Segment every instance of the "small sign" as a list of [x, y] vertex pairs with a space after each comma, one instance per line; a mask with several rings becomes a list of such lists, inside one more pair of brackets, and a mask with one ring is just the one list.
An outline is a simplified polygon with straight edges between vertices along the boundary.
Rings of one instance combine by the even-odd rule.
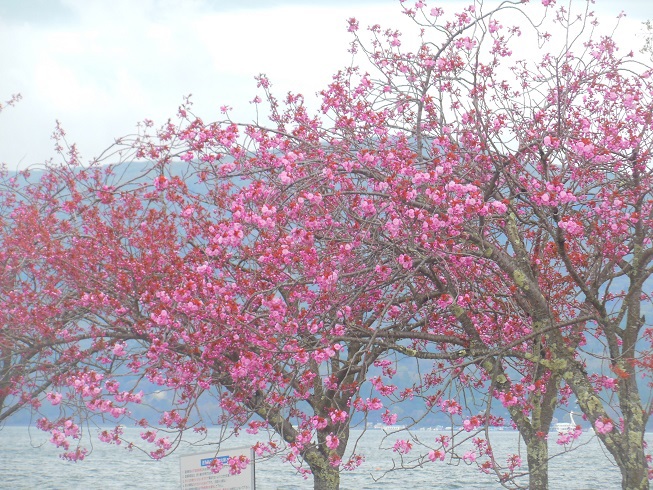
[[[255, 490], [254, 451], [249, 447], [242, 447], [187, 455], [180, 456], [181, 484], [182, 490]], [[239, 474], [230, 474], [230, 462], [236, 461], [241, 469]], [[213, 472], [216, 466], [221, 467], [219, 472]]]

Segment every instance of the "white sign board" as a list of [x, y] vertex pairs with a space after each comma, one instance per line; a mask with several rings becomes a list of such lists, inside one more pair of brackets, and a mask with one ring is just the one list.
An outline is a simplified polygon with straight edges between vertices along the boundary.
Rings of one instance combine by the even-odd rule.
[[[254, 451], [249, 447], [239, 447], [241, 448], [224, 449], [217, 452], [213, 451], [180, 456], [181, 479], [181, 490], [255, 490]], [[249, 461], [239, 474], [229, 474], [229, 462], [230, 458], [243, 460], [245, 458]], [[221, 470], [217, 473], [211, 470], [215, 460], [222, 464]]]

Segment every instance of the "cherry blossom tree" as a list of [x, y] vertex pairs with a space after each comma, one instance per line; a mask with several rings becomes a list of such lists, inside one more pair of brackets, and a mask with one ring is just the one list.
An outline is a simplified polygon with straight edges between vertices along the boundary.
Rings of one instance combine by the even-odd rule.
[[[636, 378], [651, 376], [647, 367], [650, 346], [643, 309], [650, 309], [651, 261], [650, 68], [632, 60], [632, 53], [620, 57], [611, 37], [591, 37], [596, 24], [589, 11], [576, 17], [563, 8], [552, 10], [553, 2], [542, 2], [568, 37], [557, 54], [549, 52], [536, 61], [516, 61], [507, 76], [498, 69], [512, 55], [505, 34], [520, 34], [519, 28], [504, 29], [494, 11], [483, 17], [481, 5], [472, 6], [444, 27], [431, 19], [441, 14], [419, 2], [404, 11], [427, 31], [441, 34], [444, 42], [421, 42], [417, 52], [402, 51], [399, 33], [372, 28], [375, 38], [370, 47], [357, 42], [377, 70], [375, 76], [359, 76], [358, 93], [351, 88], [351, 73], [336, 78], [331, 92], [353, 94], [348, 104], [339, 99], [329, 107], [344, 126], [385, 110], [383, 126], [401, 129], [413, 153], [376, 182], [387, 184], [380, 199], [385, 202], [384, 225], [402, 268], [416, 271], [415, 301], [422, 306], [435, 296], [441, 301], [427, 332], [408, 334], [415, 344], [401, 352], [434, 360], [459, 357], [462, 365], [480, 368], [479, 380], [508, 409], [529, 450], [530, 488], [546, 488], [546, 435], [556, 403], [567, 403], [572, 395], [623, 473], [623, 488], [649, 488], [643, 437], [650, 408]], [[545, 44], [556, 38], [539, 29], [537, 38]], [[459, 337], [447, 345], [437, 334], [446, 333]], [[433, 344], [446, 352], [428, 352]], [[447, 401], [458, 412], [461, 404]], [[590, 363], [594, 356], [605, 364]], [[415, 318], [415, 306], [407, 314]]]
[[[61, 348], [39, 350], [38, 364], [63, 368], [43, 386], [24, 373], [12, 377], [12, 396], [61, 407], [61, 416], [38, 421], [71, 460], [83, 457], [78, 422], [94, 415], [116, 421], [116, 429], [100, 431], [102, 441], [118, 444], [125, 440], [118, 423], [133, 418], [144, 427], [140, 444], [158, 458], [168, 454], [179, 441], [129, 413], [155, 389], [171, 392], [174, 404], [160, 415], [159, 426], [173, 434], [219, 424], [234, 430], [271, 431], [272, 438], [255, 447], [260, 455], [285, 449], [284, 458], [313, 475], [315, 488], [338, 488], [340, 470], [356, 467], [363, 457], [347, 451], [350, 426], [376, 410], [389, 425], [397, 421], [393, 406], [411, 398], [423, 399], [425, 410], [444, 413], [463, 430], [427, 439], [408, 434], [393, 447], [407, 468], [447, 459], [473, 463], [508, 487], [519, 488], [548, 488], [548, 433], [556, 408], [576, 403], [622, 472], [624, 489], [649, 488], [644, 436], [650, 408], [642, 378], [650, 378], [650, 333], [645, 315], [651, 305], [651, 72], [629, 55], [621, 56], [611, 38], [594, 35], [597, 24], [586, 3], [579, 15], [546, 0], [535, 6], [507, 0], [490, 10], [478, 2], [450, 18], [421, 1], [402, 8], [420, 30], [413, 50], [397, 31], [371, 26], [368, 43], [355, 19], [348, 21], [360, 67], [341, 70], [321, 95], [320, 111], [313, 115], [301, 95], [289, 94], [279, 102], [264, 75], [257, 78], [263, 96], [252, 101], [269, 114], [269, 122], [235, 123], [225, 107], [223, 121], [205, 123], [184, 103], [176, 119], [156, 129], [148, 120], [136, 136], [122, 139], [107, 159], [144, 160], [135, 177], [120, 172], [137, 164], [81, 169], [74, 147], [68, 150], [65, 166], [50, 169], [23, 199], [7, 200], [7, 237], [19, 228], [36, 248], [22, 259], [18, 245], [7, 281], [26, 281], [5, 291], [25, 291], [23, 315], [38, 336]], [[527, 468], [517, 452], [501, 462], [494, 457], [490, 430], [506, 412], [525, 443]], [[402, 389], [395, 385], [396, 359], [418, 358], [419, 381]], [[565, 448], [581, 435], [580, 428], [556, 437]], [[534, 43], [527, 60], [512, 52], [527, 41]], [[32, 303], [49, 316], [30, 318]], [[461, 440], [473, 438], [473, 449], [461, 449]], [[206, 398], [215, 400], [213, 413], [201, 404]]]
[[[650, 408], [639, 394], [635, 371], [646, 376], [646, 335], [641, 309], [651, 302], [645, 288], [650, 275], [650, 167], [648, 160], [650, 68], [631, 60], [631, 53], [620, 58], [611, 37], [591, 37], [596, 23], [588, 10], [576, 16], [545, 1], [544, 15], [554, 15], [552, 29], [561, 29], [566, 42], [534, 62], [516, 60], [504, 74], [499, 68], [511, 57], [510, 38], [522, 34], [519, 28], [502, 28], [498, 10], [482, 13], [482, 5], [471, 6], [449, 23], [439, 23], [440, 10], [419, 3], [406, 11], [423, 29], [418, 52], [402, 51], [400, 34], [371, 27], [374, 40], [369, 48], [357, 38], [353, 47], [366, 53], [377, 77], [351, 69], [338, 74], [323, 95], [322, 113], [334, 123], [326, 132], [321, 120], [307, 116], [300, 97], [288, 95], [285, 112], [268, 92], [277, 135], [292, 137], [295, 158], [265, 161], [258, 146], [250, 155], [235, 155], [238, 171], [257, 172], [268, 186], [276, 182], [290, 206], [295, 195], [303, 202], [335, 195], [352, 210], [341, 229], [363, 229], [364, 242], [355, 247], [376, 260], [375, 275], [393, 277], [396, 292], [391, 301], [379, 301], [380, 323], [370, 333], [350, 325], [344, 338], [363, 338], [406, 355], [449, 361], [448, 368], [440, 363], [419, 389], [424, 391], [445, 378], [488, 392], [488, 412], [494, 398], [508, 410], [527, 445], [531, 488], [546, 488], [548, 451], [546, 438], [556, 405], [575, 399], [622, 471], [624, 489], [648, 486], [643, 436]], [[427, 400], [445, 410], [461, 413], [461, 404], [437, 392]], [[187, 159], [212, 160], [197, 131], [190, 131], [197, 145]], [[268, 132], [250, 126], [245, 131], [257, 144], [267, 144]], [[536, 40], [547, 45], [554, 37], [539, 27]], [[591, 355], [605, 360], [609, 372], [590, 364]], [[465, 428], [488, 423], [469, 413]], [[579, 430], [558, 438], [562, 445], [579, 436]], [[415, 341], [409, 348], [395, 341], [404, 337]], [[465, 366], [472, 366], [477, 374], [461, 376]], [[311, 159], [310, 141], [322, 154]], [[617, 256], [609, 240], [624, 246]], [[378, 381], [376, 386], [387, 393], [393, 389]], [[594, 339], [608, 347], [601, 354]], [[357, 21], [350, 20], [350, 30], [357, 32]], [[429, 452], [436, 459], [444, 447]], [[516, 4], [508, 2], [502, 6], [511, 11]]]
[[[21, 213], [12, 214], [15, 200], [15, 189], [2, 194], [2, 245], [0, 254], [2, 266], [1, 286], [2, 310], [2, 329], [0, 333], [0, 420], [4, 421], [23, 407], [32, 404], [40, 404], [39, 395], [44, 395], [51, 383], [50, 376], [61, 369], [65, 370], [71, 365], [70, 360], [61, 359], [56, 363], [44, 365], [41, 355], [44, 349], [57, 350], [59, 342], [51, 335], [57, 324], [65, 323], [74, 313], [68, 309], [68, 299], [56, 293], [57, 278], [48, 271], [37, 275], [36, 270], [43, 265], [40, 259], [42, 247], [57, 246], [49, 238], [47, 223], [40, 222], [41, 214], [37, 208], [24, 208]], [[31, 378], [18, 392], [14, 389], [27, 377]], [[9, 226], [11, 220], [16, 226]], [[37, 235], [43, 239], [36, 241]]]
[[[3, 185], [0, 191], [0, 241], [0, 263], [2, 267], [0, 277], [1, 326], [0, 337], [0, 422], [4, 422], [23, 408], [40, 406], [41, 400], [52, 384], [52, 377], [76, 365], [76, 359], [61, 354], [67, 347], [80, 339], [58, 339], [55, 333], [58, 328], [79, 315], [78, 311], [71, 307], [71, 298], [58, 290], [59, 278], [42, 260], [44, 254], [56, 255], [60, 244], [51, 226], [53, 222], [43, 217], [43, 209], [36, 206], [20, 205], [28, 200], [29, 190], [19, 188], [17, 180], [9, 175], [7, 169], [1, 169]], [[0, 112], [20, 101], [21, 96], [17, 94], [0, 106]]]
[[[212, 185], [196, 195], [185, 184], [194, 177], [174, 175], [175, 166], [139, 169], [135, 180], [116, 173], [125, 167], [94, 167], [82, 171], [73, 147], [66, 166], [49, 168], [38, 181], [24, 184], [24, 198], [9, 203], [7, 238], [16, 241], [15, 255], [34, 256], [34, 265], [23, 260], [15, 267], [33, 273], [20, 284], [12, 285], [6, 305], [17, 295], [30, 313], [33, 304], [51, 314], [43, 319], [23, 314], [20, 318], [34, 327], [31, 340], [42, 338], [45, 342], [32, 347], [40, 354], [34, 372], [11, 373], [12, 397], [27, 397], [34, 410], [41, 413], [37, 426], [51, 433], [53, 443], [64, 449], [64, 458], [78, 461], [86, 456], [81, 423], [115, 421], [115, 429], [101, 429], [98, 438], [107, 443], [139, 445], [138, 441], [125, 441], [121, 427], [131, 419], [143, 427], [141, 447], [157, 459], [173, 450], [185, 430], [205, 433], [208, 424], [253, 432], [272, 430], [282, 441], [264, 440], [255, 448], [260, 455], [286, 450], [285, 458], [306, 473], [302, 461], [310, 468], [317, 488], [337, 488], [341, 468], [355, 468], [363, 459], [355, 454], [345, 455], [352, 416], [380, 409], [379, 399], [357, 397], [367, 371], [385, 350], [356, 340], [343, 345], [328, 338], [342, 333], [344, 319], [367, 317], [376, 297], [392, 285], [387, 280], [368, 292], [357, 287], [355, 299], [347, 285], [336, 287], [339, 269], [367, 267], [356, 254], [341, 253], [340, 241], [326, 249], [315, 248], [311, 230], [296, 230], [288, 221], [296, 216], [275, 213], [258, 199], [267, 195], [260, 183]], [[171, 391], [174, 400], [157, 423], [177, 438], [156, 432], [147, 420], [136, 418], [129, 407], [148, 402], [148, 391]], [[48, 293], [43, 299], [29, 293], [33, 281]], [[14, 307], [7, 321], [22, 332]], [[25, 239], [32, 240], [37, 252], [19, 246]], [[42, 405], [58, 407], [60, 413], [54, 418]], [[335, 214], [342, 206], [333, 198], [329, 204]], [[311, 269], [310, 283], [298, 271]], [[59, 300], [53, 313], [50, 296]], [[239, 461], [234, 461], [230, 471], [239, 471]], [[314, 228], [333, 226], [328, 221]], [[71, 311], [68, 317], [53, 315]], [[28, 391], [38, 384], [40, 392]]]

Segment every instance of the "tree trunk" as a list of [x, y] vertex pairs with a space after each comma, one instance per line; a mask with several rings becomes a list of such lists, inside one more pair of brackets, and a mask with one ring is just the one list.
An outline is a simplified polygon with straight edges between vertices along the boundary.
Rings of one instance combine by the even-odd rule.
[[[616, 427], [606, 433], [596, 432], [599, 438], [613, 457], [622, 475], [622, 489], [627, 490], [649, 490], [648, 469], [644, 445], [644, 436], [648, 417], [642, 406], [632, 361], [627, 363], [623, 361], [615, 366], [627, 374], [619, 380], [619, 406], [622, 410], [623, 422], [623, 432]], [[595, 428], [597, 420], [607, 417], [601, 400], [597, 397], [584, 372], [582, 367], [577, 360], [569, 359], [566, 364], [567, 371], [564, 377], [573, 390], [583, 413], [587, 416]]]
[[332, 467], [328, 462], [325, 466], [322, 465], [318, 468], [312, 468], [314, 481], [314, 490], [339, 490], [340, 484], [340, 474], [337, 468]]
[[646, 428], [646, 415], [641, 405], [636, 383], [636, 374], [633, 370], [628, 378], [620, 380], [620, 404], [623, 411], [623, 432], [617, 440], [616, 451], [611, 451], [620, 468], [622, 475], [622, 489], [627, 490], [649, 490], [648, 469], [644, 444], [644, 436]]
[[638, 451], [624, 456], [622, 471], [622, 490], [648, 490], [649, 488], [648, 471], [645, 459], [643, 456], [643, 451]]
[[623, 411], [623, 433], [617, 439], [616, 448], [611, 451], [622, 473], [622, 489], [627, 490], [649, 490], [648, 469], [644, 444], [644, 436], [646, 428], [646, 418], [643, 411], [636, 385], [636, 373], [633, 371], [628, 378], [620, 380], [620, 404]]
[[548, 490], [549, 486], [548, 477], [548, 446], [546, 438], [534, 436], [527, 443], [527, 459], [529, 471], [529, 490]]
[[[340, 480], [339, 468], [333, 467], [330, 463], [328, 455], [323, 452], [316, 445], [312, 444], [305, 448], [302, 453], [302, 457], [309, 467], [313, 475], [314, 485], [314, 490], [339, 490]], [[319, 439], [321, 434], [317, 434]]]

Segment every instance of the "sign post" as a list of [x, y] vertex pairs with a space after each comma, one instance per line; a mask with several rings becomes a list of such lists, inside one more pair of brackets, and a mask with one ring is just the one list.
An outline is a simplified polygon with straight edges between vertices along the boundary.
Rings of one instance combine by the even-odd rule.
[[[215, 451], [180, 456], [181, 486], [182, 490], [255, 490], [255, 473], [254, 464], [255, 458], [253, 449], [249, 447], [241, 447]], [[246, 465], [239, 474], [229, 474], [229, 462], [232, 458], [236, 460], [249, 460]], [[221, 470], [216, 473], [212, 471], [212, 467], [219, 462], [222, 466]]]

